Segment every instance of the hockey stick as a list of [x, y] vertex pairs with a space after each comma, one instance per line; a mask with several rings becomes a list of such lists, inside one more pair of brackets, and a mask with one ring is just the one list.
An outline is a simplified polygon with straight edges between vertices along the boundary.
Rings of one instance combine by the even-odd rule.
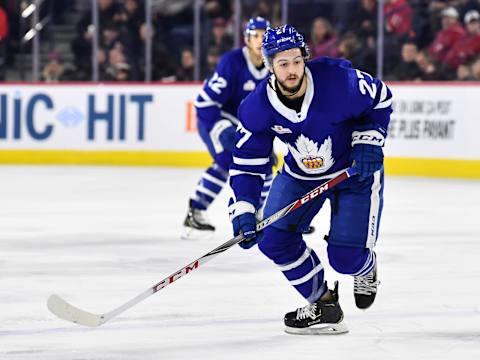
[[[94, 314], [78, 308], [70, 304], [57, 295], [51, 295], [47, 302], [47, 307], [53, 314], [62, 319], [82, 325], [94, 327], [99, 326], [103, 324], [174, 282], [183, 276], [188, 274], [217, 255], [227, 250], [245, 239], [242, 235], [238, 235], [182, 268], [117, 308], [109, 312], [101, 314]], [[355, 168], [348, 168], [335, 177], [318, 186], [303, 196], [257, 224], [256, 229], [259, 231], [272, 224], [320, 195], [343, 181], [356, 174]]]

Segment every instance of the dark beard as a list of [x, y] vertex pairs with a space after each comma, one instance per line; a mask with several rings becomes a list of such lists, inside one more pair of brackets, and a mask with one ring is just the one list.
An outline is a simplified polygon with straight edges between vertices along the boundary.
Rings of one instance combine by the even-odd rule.
[[303, 83], [303, 80], [305, 76], [305, 69], [304, 72], [298, 84], [298, 85], [289, 88], [282, 83], [277, 80], [276, 80], [279, 87], [281, 89], [286, 92], [288, 93], [283, 96], [293, 96], [298, 93]]

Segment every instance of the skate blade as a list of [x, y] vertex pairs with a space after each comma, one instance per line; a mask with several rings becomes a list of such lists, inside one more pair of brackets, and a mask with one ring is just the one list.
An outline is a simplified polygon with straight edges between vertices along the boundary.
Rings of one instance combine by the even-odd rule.
[[188, 227], [184, 227], [184, 233], [179, 237], [183, 240], [204, 240], [211, 239], [213, 236], [214, 232], [209, 230], [199, 230]]
[[328, 323], [315, 325], [311, 327], [305, 328], [296, 328], [285, 326], [285, 332], [290, 334], [301, 335], [335, 335], [344, 334], [349, 332], [348, 327], [342, 321], [341, 323], [329, 324]]

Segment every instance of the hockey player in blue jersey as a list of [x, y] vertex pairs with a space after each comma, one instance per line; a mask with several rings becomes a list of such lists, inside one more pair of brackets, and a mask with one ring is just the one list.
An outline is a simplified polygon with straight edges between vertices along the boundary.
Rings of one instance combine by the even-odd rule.
[[[229, 209], [235, 235], [243, 233], [246, 238], [240, 245], [246, 249], [258, 242], [259, 249], [278, 266], [292, 286], [308, 301], [309, 305], [286, 314], [284, 320], [287, 332], [305, 334], [327, 334], [347, 332], [338, 298], [338, 282], [331, 291], [325, 282], [323, 266], [314, 250], [308, 247], [301, 235], [327, 199], [331, 205], [331, 216], [327, 247], [329, 263], [337, 272], [354, 276], [354, 296], [357, 307], [365, 309], [372, 305], [377, 291], [377, 264], [374, 249], [377, 238], [383, 203], [383, 147], [391, 112], [392, 95], [387, 86], [367, 73], [352, 68], [350, 62], [342, 59], [323, 58], [307, 62], [309, 51], [302, 36], [290, 24], [275, 29], [267, 28], [262, 45], [264, 60], [271, 73], [270, 78], [261, 83], [241, 104], [238, 115], [239, 121], [230, 175], [230, 183], [235, 196]], [[268, 159], [275, 136], [284, 142], [289, 150], [282, 169], [274, 180], [263, 211], [266, 218], [325, 181], [354, 164], [358, 174], [326, 192], [309, 206], [303, 207], [286, 216], [257, 234], [255, 213], [260, 197], [263, 180], [268, 173]]]
[[[189, 209], [183, 225], [186, 229], [185, 237], [193, 237], [210, 232], [216, 229], [206, 219], [204, 213], [220, 192], [228, 179], [228, 170], [232, 161], [232, 151], [235, 141], [235, 129], [238, 123], [237, 112], [241, 101], [263, 80], [269, 75], [269, 71], [264, 65], [261, 50], [263, 36], [270, 22], [261, 17], [254, 17], [249, 20], [245, 27], [244, 36], [245, 46], [226, 53], [221, 59], [214, 74], [206, 81], [195, 103], [198, 121], [199, 133], [213, 159], [213, 164], [204, 171], [189, 202]], [[270, 187], [272, 178], [270, 166], [267, 176], [263, 185], [262, 198], [265, 199]]]

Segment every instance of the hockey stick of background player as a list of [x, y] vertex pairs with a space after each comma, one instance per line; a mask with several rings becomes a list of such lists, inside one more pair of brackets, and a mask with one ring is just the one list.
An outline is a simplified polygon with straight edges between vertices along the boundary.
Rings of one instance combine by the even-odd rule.
[[[135, 305], [150, 296], [187, 274], [188, 274], [217, 255], [227, 250], [233, 246], [244, 240], [243, 235], [238, 235], [201, 257], [167, 277], [148, 289], [112, 311], [102, 314], [94, 314], [80, 309], [70, 304], [57, 295], [51, 295], [47, 302], [48, 309], [59, 318], [75, 323], [93, 327], [102, 325]], [[343, 181], [356, 174], [356, 169], [351, 167], [342, 172], [337, 176], [318, 186], [303, 196], [257, 224], [257, 232], [272, 224], [320, 195]]]

